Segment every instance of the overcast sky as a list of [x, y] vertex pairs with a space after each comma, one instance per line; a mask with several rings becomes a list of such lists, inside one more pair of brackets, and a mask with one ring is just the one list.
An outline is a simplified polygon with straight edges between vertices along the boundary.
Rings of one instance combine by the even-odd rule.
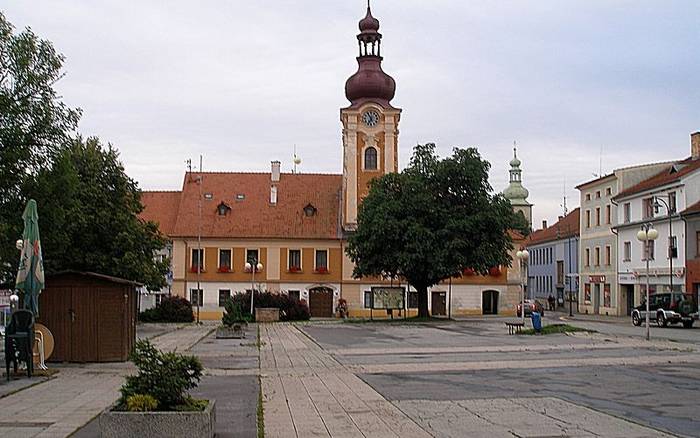
[[[435, 142], [444, 156], [455, 146], [476, 146], [492, 164], [491, 183], [498, 192], [506, 186], [513, 141], [517, 140], [524, 170], [523, 180], [530, 193], [535, 223], [557, 218], [563, 194], [570, 196], [570, 208], [579, 205], [575, 186], [599, 174], [601, 151], [603, 172], [631, 164], [689, 156], [689, 133], [700, 130], [700, 1], [587, 0], [473, 1], [451, 0], [373, 0], [373, 13], [380, 20], [383, 39], [384, 70], [397, 80], [397, 92], [393, 104], [403, 109], [400, 131], [400, 165], [405, 166], [416, 143]], [[120, 151], [128, 173], [145, 189], [180, 189], [186, 159], [204, 155], [204, 169], [222, 171], [269, 171], [270, 160], [278, 159], [290, 171], [294, 144], [303, 161], [302, 172], [342, 172], [339, 109], [349, 104], [344, 96], [344, 81], [356, 71], [357, 22], [365, 13], [365, 0], [149, 1], [5, 0], [0, 8], [17, 28], [31, 26], [38, 35], [49, 40], [66, 56], [65, 77], [57, 86], [69, 105], [84, 109], [80, 131], [113, 143]]]

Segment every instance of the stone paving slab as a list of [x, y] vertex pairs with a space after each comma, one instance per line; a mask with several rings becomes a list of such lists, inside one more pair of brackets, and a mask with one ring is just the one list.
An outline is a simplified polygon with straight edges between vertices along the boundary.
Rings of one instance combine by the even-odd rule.
[[407, 400], [395, 402], [397, 406], [434, 436], [459, 438], [467, 436], [472, 438], [561, 437], [649, 438], [653, 437], [668, 438], [673, 436], [649, 428], [553, 397], [544, 398], [478, 399], [450, 401]]

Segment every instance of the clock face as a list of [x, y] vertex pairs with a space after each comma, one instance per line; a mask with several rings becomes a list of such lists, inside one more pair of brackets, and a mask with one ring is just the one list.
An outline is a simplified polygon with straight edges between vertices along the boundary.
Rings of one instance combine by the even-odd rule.
[[379, 118], [380, 118], [379, 114], [375, 111], [374, 110], [370, 110], [365, 112], [362, 116], [362, 120], [365, 125], [369, 127], [375, 127], [379, 122]]

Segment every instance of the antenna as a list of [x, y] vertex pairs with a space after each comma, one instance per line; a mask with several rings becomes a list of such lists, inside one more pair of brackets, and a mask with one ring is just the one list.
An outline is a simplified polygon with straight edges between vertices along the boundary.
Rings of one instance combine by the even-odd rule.
[[[198, 210], [198, 223], [197, 246], [198, 261], [197, 270], [197, 303], [196, 312], [197, 324], [200, 324], [200, 309], [202, 298], [200, 279], [203, 266], [202, 247], [201, 239], [202, 231], [202, 187], [203, 183], [202, 176], [202, 164], [203, 158], [200, 153], [199, 168], [199, 175], [197, 179], [199, 187]], [[190, 161], [190, 167], [191, 165], [191, 160], [187, 160]]]
[[603, 174], [602, 168], [603, 154], [603, 146], [602, 143], [600, 148], [599, 163], [599, 174], [602, 178]]

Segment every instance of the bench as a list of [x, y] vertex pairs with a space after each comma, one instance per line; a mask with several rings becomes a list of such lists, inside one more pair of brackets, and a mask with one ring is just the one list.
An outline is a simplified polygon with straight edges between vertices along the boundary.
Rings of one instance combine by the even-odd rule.
[[521, 322], [505, 322], [505, 325], [508, 327], [509, 335], [512, 335], [516, 333], [521, 333], [521, 331], [525, 324]]

